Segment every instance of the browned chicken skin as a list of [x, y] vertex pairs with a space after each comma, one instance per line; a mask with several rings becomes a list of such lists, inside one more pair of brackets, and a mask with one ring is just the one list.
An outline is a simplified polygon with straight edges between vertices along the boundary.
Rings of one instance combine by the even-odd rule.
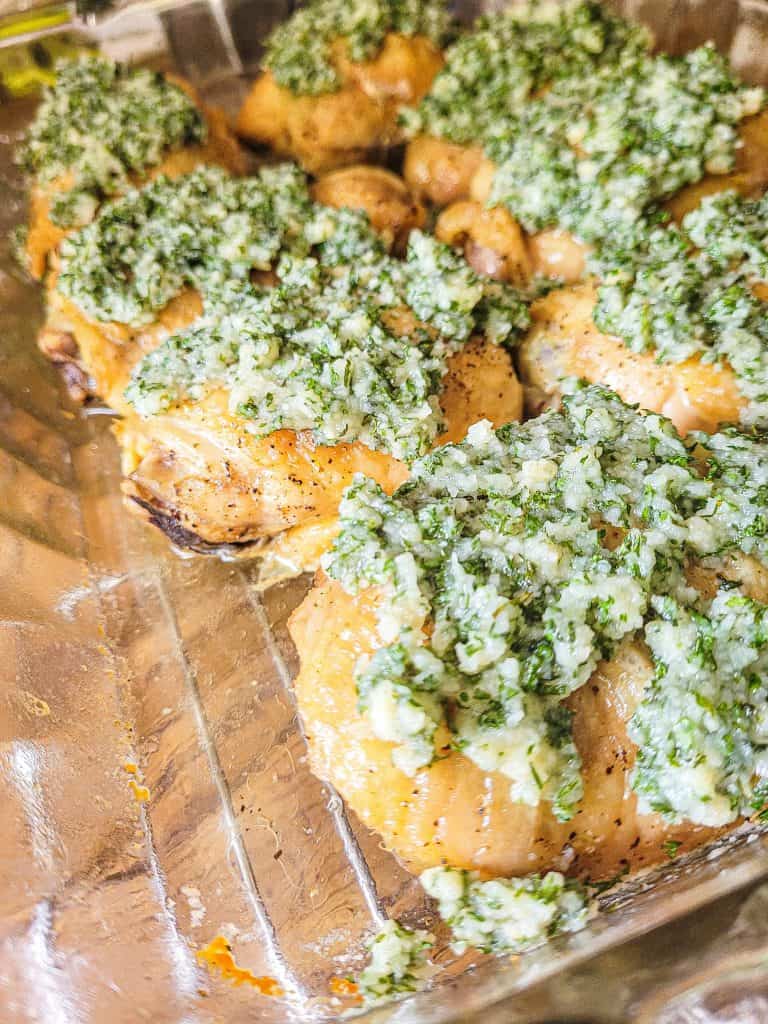
[[430, 136], [421, 136], [409, 142], [406, 149], [403, 172], [407, 184], [418, 197], [438, 207], [444, 207], [469, 197], [472, 180], [484, 159], [482, 149], [478, 146], [463, 146]]
[[75, 384], [69, 387], [70, 397], [79, 402], [91, 396], [99, 396], [112, 408], [119, 412], [126, 411], [122, 395], [133, 368], [143, 356], [154, 350], [170, 335], [189, 326], [202, 312], [202, 296], [194, 289], [186, 289], [167, 304], [152, 323], [138, 328], [116, 322], [104, 322], [91, 319], [73, 302], [56, 290], [56, 267], [48, 279], [46, 321], [38, 336], [38, 345], [52, 361], [66, 367], [65, 380], [73, 380]]
[[693, 358], [681, 363], [656, 363], [654, 353], [632, 353], [618, 338], [603, 334], [594, 324], [592, 315], [596, 299], [595, 287], [588, 283], [552, 291], [531, 306], [532, 326], [518, 348], [518, 368], [526, 390], [526, 408], [532, 415], [559, 399], [561, 380], [566, 377], [575, 377], [610, 386], [623, 400], [660, 413], [670, 418], [682, 434], [697, 430], [715, 431], [721, 423], [737, 422], [743, 403], [731, 368]]
[[343, 85], [337, 90], [328, 94], [300, 96], [278, 85], [270, 71], [265, 71], [256, 80], [238, 115], [237, 132], [247, 140], [267, 145], [280, 154], [293, 157], [309, 172], [318, 173], [371, 159], [402, 140], [397, 118], [400, 108], [416, 104], [428, 90], [443, 61], [440, 51], [425, 37], [390, 33], [385, 38], [381, 51], [370, 61], [355, 64], [348, 59], [343, 41], [334, 43], [332, 59]]
[[[150, 325], [139, 328], [93, 321], [55, 289], [55, 274], [50, 278], [49, 315], [39, 343], [54, 357], [66, 362], [81, 393], [97, 393], [127, 418], [115, 426], [123, 449], [127, 493], [178, 541], [210, 546], [273, 539], [269, 549], [276, 572], [296, 572], [314, 565], [334, 534], [339, 497], [357, 472], [366, 472], [390, 490], [404, 480], [406, 467], [389, 456], [358, 443], [316, 448], [309, 436], [284, 430], [258, 441], [246, 429], [246, 421], [229, 413], [225, 392], [213, 391], [201, 402], [187, 402], [143, 422], [121, 396], [135, 364], [173, 332], [189, 325], [202, 311], [201, 295], [189, 288], [170, 302]], [[477, 339], [452, 358], [443, 384], [442, 403], [446, 418], [445, 440], [459, 440], [474, 421], [486, 417], [498, 425], [521, 417], [522, 390], [507, 352]], [[331, 206], [363, 208], [386, 240], [403, 245], [411, 228], [423, 221], [423, 210], [396, 175], [376, 167], [358, 166], [330, 173], [314, 185], [314, 198]], [[417, 326], [412, 315], [404, 310], [397, 322], [406, 333]]]
[[[290, 575], [314, 566], [335, 532], [338, 503], [357, 472], [368, 474], [390, 492], [407, 477], [406, 467], [388, 454], [370, 449], [360, 443], [316, 447], [309, 434], [283, 429], [259, 440], [247, 431], [247, 422], [227, 411], [227, 395], [218, 389], [199, 402], [185, 402], [146, 421], [131, 413], [115, 427], [122, 446], [127, 493], [153, 512], [161, 514], [207, 545], [276, 539], [269, 553], [272, 562], [279, 561]], [[507, 352], [489, 342], [474, 340], [451, 360], [443, 385], [441, 400], [447, 427], [440, 441], [461, 440], [469, 425], [486, 417], [497, 426], [521, 417], [523, 394]]]
[[338, 208], [348, 207], [365, 211], [373, 227], [382, 237], [388, 248], [398, 252], [404, 251], [411, 230], [423, 227], [426, 219], [425, 210], [399, 176], [383, 168], [357, 164], [330, 172], [321, 177], [312, 188], [313, 199], [322, 204]]
[[[188, 173], [201, 165], [212, 164], [220, 166], [234, 174], [244, 174], [246, 167], [245, 158], [231, 129], [229, 119], [222, 111], [202, 104], [196, 92], [188, 82], [174, 75], [167, 75], [168, 79], [185, 91], [204, 112], [208, 133], [205, 143], [170, 151], [160, 164], [149, 169], [145, 178], [133, 182], [139, 185], [160, 175], [176, 178]], [[30, 194], [29, 230], [26, 242], [26, 252], [29, 270], [36, 279], [42, 279], [47, 267], [49, 255], [56, 249], [69, 230], [56, 226], [50, 219], [50, 202], [54, 193], [70, 188], [71, 180], [65, 177], [44, 187], [33, 184]]]
[[[596, 297], [594, 284], [575, 285], [583, 276], [588, 249], [567, 231], [554, 229], [527, 236], [507, 209], [499, 207], [485, 208], [495, 167], [485, 159], [477, 167], [469, 189], [472, 198], [458, 201], [443, 210], [436, 223], [436, 234], [441, 240], [460, 248], [476, 271], [521, 285], [535, 275], [553, 276], [572, 286], [549, 294], [532, 306], [533, 325], [518, 349], [517, 365], [526, 393], [526, 410], [530, 415], [559, 400], [561, 379], [571, 376], [610, 386], [626, 401], [667, 415], [683, 434], [699, 429], [712, 431], [722, 424], [738, 422], [744, 403], [730, 366], [719, 364], [708, 364], [695, 357], [682, 363], [657, 363], [653, 353], [633, 353], [618, 338], [602, 334], [591, 319]], [[745, 196], [760, 195], [768, 183], [768, 110], [743, 122], [734, 170], [727, 174], [706, 176], [702, 181], [683, 189], [665, 204], [674, 219], [679, 220], [708, 194], [733, 188]], [[755, 285], [756, 292], [766, 291], [765, 285]]]
[[[380, 647], [375, 618], [377, 598], [373, 589], [354, 598], [322, 574], [288, 624], [302, 662], [295, 689], [308, 740], [313, 771], [333, 784], [365, 824], [382, 834], [385, 844], [415, 872], [439, 865], [479, 870], [489, 876], [513, 876], [551, 869], [596, 879], [611, 878], [623, 870], [646, 867], [667, 858], [662, 845], [671, 840], [680, 844], [680, 854], [716, 836], [714, 829], [686, 824], [671, 826], [659, 814], [638, 814], [636, 799], [628, 785], [636, 748], [627, 735], [627, 724], [654, 669], [640, 641], [624, 642], [611, 660], [601, 663], [587, 684], [568, 699], [574, 714], [574, 737], [583, 760], [584, 797], [574, 818], [558, 823], [545, 803], [535, 808], [510, 801], [508, 777], [485, 772], [458, 752], [446, 747], [447, 736], [438, 734], [436, 745], [442, 756], [410, 778], [392, 764], [392, 744], [377, 738], [366, 718], [358, 712], [354, 676], [356, 660]], [[768, 592], [767, 571], [748, 559], [718, 569], [729, 578], [741, 580], [750, 595], [763, 600]], [[713, 587], [714, 571], [698, 569], [690, 581], [704, 591]]]

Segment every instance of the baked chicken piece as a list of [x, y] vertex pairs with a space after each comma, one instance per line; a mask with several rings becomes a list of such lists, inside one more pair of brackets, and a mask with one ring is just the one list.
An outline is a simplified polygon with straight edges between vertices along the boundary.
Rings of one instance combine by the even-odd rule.
[[763, 111], [763, 90], [743, 87], [733, 76], [726, 61], [710, 47], [702, 47], [679, 58], [649, 54], [647, 34], [589, 3], [563, 6], [557, 15], [513, 11], [481, 18], [476, 31], [447, 49], [446, 65], [422, 103], [407, 116], [407, 129], [415, 136], [406, 155], [404, 175], [416, 194], [445, 207], [435, 227], [440, 239], [463, 248], [476, 269], [513, 281], [526, 274], [573, 282], [582, 278], [591, 247], [643, 228], [644, 219], [670, 213], [677, 220], [706, 194], [735, 188], [746, 196], [760, 195], [768, 182], [768, 111]]
[[58, 63], [56, 83], [46, 91], [20, 152], [20, 161], [31, 176], [29, 227], [25, 245], [29, 270], [38, 280], [45, 274], [49, 255], [55, 251], [67, 233], [90, 222], [103, 201], [160, 175], [175, 179], [201, 165], [217, 165], [235, 174], [245, 173], [245, 159], [224, 113], [203, 104], [190, 84], [174, 75], [127, 67], [102, 58], [92, 56]]
[[[592, 247], [564, 228], [554, 227], [526, 232], [505, 205], [490, 205], [496, 166], [487, 158], [477, 162], [468, 186], [469, 199], [453, 202], [439, 214], [434, 231], [441, 240], [463, 250], [467, 259], [478, 272], [520, 284], [537, 277], [554, 278], [565, 283], [576, 283], [584, 277]], [[703, 197], [733, 190], [746, 197], [760, 197], [768, 185], [768, 110], [744, 120], [740, 128], [732, 169], [724, 173], [707, 173], [700, 180], [682, 188], [659, 207], [676, 222], [696, 207]], [[406, 160], [406, 180], [413, 179], [407, 172]]]
[[664, 860], [763, 810], [768, 790], [766, 677], [768, 577], [761, 496], [768, 474], [768, 448], [763, 440], [734, 432], [697, 439], [713, 457], [685, 445], [663, 417], [640, 414], [606, 390], [592, 387], [569, 396], [563, 410], [494, 433], [486, 423], [472, 427], [465, 442], [429, 454], [414, 465], [410, 482], [389, 496], [371, 480], [356, 481], [341, 503], [341, 531], [314, 586], [289, 623], [302, 663], [295, 687], [314, 772], [334, 785], [351, 807], [413, 871], [445, 866], [505, 877], [552, 869], [596, 881]]
[[384, 156], [388, 149], [404, 139], [397, 119], [401, 110], [418, 102], [428, 89], [442, 64], [441, 46], [448, 33], [450, 23], [441, 0], [408, 6], [388, 0], [377, 0], [362, 7], [339, 0], [311, 0], [273, 33], [268, 41], [263, 70], [251, 88], [237, 119], [237, 133], [253, 142], [268, 145], [278, 153], [295, 159], [308, 171], [316, 173]]
[[601, 284], [586, 283], [553, 291], [532, 304], [532, 327], [519, 346], [516, 363], [526, 390], [526, 405], [531, 414], [558, 401], [568, 378], [577, 378], [610, 386], [627, 401], [668, 416], [682, 434], [695, 430], [713, 431], [726, 422], [763, 427], [768, 424], [768, 284], [768, 199], [743, 200], [734, 193], [711, 195], [683, 218], [681, 227], [658, 228], [631, 251], [605, 249], [596, 267]]
[[303, 173], [293, 165], [263, 168], [252, 177], [231, 178], [218, 168], [205, 167], [173, 181], [161, 176], [144, 189], [134, 190], [105, 209], [95, 222], [66, 241], [47, 281], [47, 318], [38, 340], [43, 351], [62, 368], [71, 396], [78, 401], [97, 393], [115, 409], [122, 409], [122, 393], [134, 364], [172, 333], [191, 324], [202, 312], [204, 294], [231, 279], [242, 280], [250, 275], [262, 283], [274, 282], [273, 267], [282, 251], [308, 252], [316, 238], [323, 238], [323, 207], [364, 210], [387, 245], [405, 246], [411, 228], [423, 223], [424, 213], [397, 176], [380, 168], [360, 166], [331, 174], [315, 183], [311, 194]]
[[312, 188], [312, 196], [320, 204], [336, 208], [346, 208], [365, 211], [372, 226], [382, 239], [388, 249], [399, 253], [405, 250], [410, 233], [415, 228], [422, 228], [426, 221], [426, 211], [420, 202], [416, 200], [402, 178], [392, 172], [380, 167], [356, 164], [329, 172], [319, 178]]
[[472, 179], [483, 161], [485, 143], [511, 127], [527, 105], [558, 80], [574, 77], [584, 78], [596, 74], [602, 66], [618, 63], [620, 59], [645, 50], [651, 44], [648, 31], [611, 14], [603, 4], [576, 1], [556, 8], [533, 4], [509, 4], [505, 10], [479, 17], [470, 32], [459, 37], [445, 52], [445, 64], [421, 102], [403, 115], [408, 138], [403, 175], [416, 195], [440, 207], [470, 198]]
[[178, 542], [204, 549], [211, 545], [271, 540], [261, 553], [271, 560], [264, 575], [294, 574], [313, 567], [335, 531], [339, 498], [358, 472], [368, 473], [390, 491], [407, 477], [407, 463], [440, 440], [460, 438], [472, 422], [485, 415], [498, 424], [520, 417], [522, 396], [509, 354], [499, 343], [519, 333], [527, 321], [527, 310], [514, 292], [481, 280], [448, 249], [417, 231], [412, 233], [406, 262], [387, 256], [363, 217], [346, 210], [336, 212], [334, 233], [307, 258], [286, 255], [278, 265], [276, 287], [232, 289], [207, 305], [206, 312], [191, 328], [168, 339], [136, 367], [121, 404], [126, 416], [116, 428], [123, 450], [127, 494]]

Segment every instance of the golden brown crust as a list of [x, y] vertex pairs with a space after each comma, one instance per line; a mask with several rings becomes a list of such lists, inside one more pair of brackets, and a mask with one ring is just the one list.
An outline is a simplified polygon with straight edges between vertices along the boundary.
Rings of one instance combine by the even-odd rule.
[[532, 327], [518, 349], [518, 369], [527, 394], [529, 412], [539, 412], [542, 406], [558, 400], [561, 378], [572, 376], [611, 387], [626, 401], [669, 417], [682, 434], [697, 430], [715, 431], [722, 423], [737, 422], [744, 400], [738, 390], [733, 372], [727, 367], [693, 358], [677, 364], [656, 362], [652, 353], [632, 353], [620, 339], [601, 333], [592, 320], [596, 294], [594, 285], [588, 283], [554, 291], [531, 305]]
[[699, 182], [685, 187], [673, 196], [665, 205], [675, 221], [679, 222], [685, 214], [696, 207], [705, 196], [733, 189], [746, 198], [760, 196], [768, 186], [768, 109], [759, 114], [744, 121], [739, 128], [740, 146], [737, 150], [734, 169], [726, 174], [708, 174]]
[[43, 352], [61, 365], [79, 368], [85, 382], [81, 399], [97, 394], [118, 411], [123, 411], [122, 394], [133, 368], [143, 356], [154, 350], [171, 334], [190, 325], [202, 313], [202, 299], [198, 292], [187, 288], [167, 304], [150, 324], [136, 328], [120, 323], [95, 321], [86, 316], [75, 304], [56, 289], [56, 262], [47, 284], [47, 304], [46, 321], [38, 337], [38, 343]]
[[443, 61], [440, 51], [425, 37], [389, 33], [380, 52], [372, 61], [357, 64], [348, 60], [343, 44], [337, 43], [333, 51], [333, 61], [343, 85], [336, 92], [314, 96], [298, 96], [277, 84], [270, 71], [265, 71], [255, 81], [236, 120], [238, 134], [251, 141], [269, 146], [279, 154], [295, 158], [305, 169], [316, 174], [383, 156], [383, 151], [403, 140], [396, 120], [400, 107], [417, 103], [429, 88]]
[[445, 243], [462, 249], [467, 260], [477, 272], [486, 276], [523, 286], [530, 281], [533, 269], [527, 248], [524, 234], [518, 223], [506, 208], [499, 207], [488, 209], [475, 202], [465, 200], [457, 202], [446, 208], [439, 216], [435, 228], [436, 237]]
[[[387, 454], [371, 450], [361, 443], [315, 446], [308, 434], [282, 429], [258, 441], [245, 430], [242, 419], [228, 412], [225, 393], [218, 391], [199, 402], [184, 404], [144, 422], [130, 412], [116, 429], [123, 451], [128, 494], [172, 517], [185, 529], [207, 543], [249, 542], [296, 530], [280, 542], [283, 557], [305, 568], [314, 566], [320, 551], [336, 528], [335, 520], [342, 493], [358, 471], [372, 477], [390, 492], [408, 476], [405, 466]], [[459, 440], [473, 422], [488, 417], [497, 427], [520, 416], [523, 396], [507, 352], [477, 339], [451, 360], [442, 399], [448, 428], [440, 441]]]
[[367, 720], [357, 710], [354, 671], [358, 658], [380, 647], [375, 621], [376, 595], [371, 591], [352, 599], [337, 583], [321, 577], [289, 622], [290, 630], [302, 662], [295, 686], [315, 773], [332, 783], [365, 824], [382, 834], [385, 844], [414, 871], [444, 864], [509, 877], [552, 868], [597, 879], [610, 877], [627, 867], [642, 868], [664, 859], [663, 842], [678, 841], [683, 852], [717, 835], [714, 830], [692, 825], [669, 826], [659, 815], [638, 815], [635, 796], [628, 791], [628, 775], [633, 765], [635, 747], [627, 736], [626, 725], [653, 670], [647, 655], [639, 644], [624, 643], [611, 661], [601, 663], [591, 680], [568, 700], [574, 712], [574, 737], [583, 759], [584, 798], [573, 820], [559, 823], [544, 804], [534, 808], [509, 801], [509, 779], [497, 773], [487, 773], [447, 746], [442, 757], [410, 778], [391, 764], [391, 744], [376, 738]]
[[422, 205], [415, 199], [401, 177], [383, 168], [362, 164], [358, 164], [325, 173], [312, 188], [313, 199], [322, 204], [337, 208], [347, 207], [365, 211], [373, 227], [383, 238], [388, 248], [400, 252], [404, 250], [411, 230], [423, 227], [426, 220], [426, 213]]
[[587, 248], [569, 233], [558, 229], [550, 229], [531, 235], [526, 234], [509, 211], [503, 207], [488, 208], [476, 201], [462, 200], [445, 208], [438, 217], [435, 228], [436, 237], [448, 244], [462, 249], [466, 259], [478, 273], [523, 287], [537, 276], [558, 278], [565, 283], [579, 281], [584, 272]]
[[[439, 139], [424, 136], [413, 141], [406, 152], [404, 176], [414, 193], [446, 208], [437, 221], [437, 232], [447, 241], [465, 246], [467, 258], [479, 272], [515, 282], [527, 263], [531, 274], [558, 278], [565, 283], [575, 283], [582, 277], [589, 248], [565, 230], [554, 228], [525, 236], [526, 258], [519, 256], [513, 268], [507, 268], [508, 251], [520, 251], [517, 221], [507, 212], [507, 224], [501, 216], [491, 232], [488, 214], [503, 210], [500, 206], [489, 211], [486, 206], [496, 168], [477, 147], [458, 146]], [[734, 170], [727, 174], [708, 174], [700, 182], [684, 188], [664, 205], [677, 222], [707, 195], [733, 189], [747, 197], [759, 195], [768, 187], [768, 110], [743, 122], [739, 131], [741, 146], [737, 150]]]
[[[47, 283], [47, 317], [37, 339], [40, 349], [62, 369], [71, 397], [81, 402], [91, 395], [99, 395], [117, 410], [122, 408], [121, 396], [131, 370], [144, 355], [153, 350], [170, 334], [187, 326], [202, 312], [202, 298], [193, 289], [186, 289], [159, 312], [153, 322], [141, 328], [133, 328], [125, 324], [100, 322], [88, 317], [73, 303], [56, 290], [57, 259], [54, 255]], [[423, 208], [415, 202], [401, 179], [393, 173], [377, 167], [360, 165], [328, 174], [314, 185], [315, 198], [331, 206], [364, 209], [389, 246], [402, 249], [412, 228], [423, 226], [425, 215]], [[265, 286], [277, 282], [273, 272], [260, 271], [252, 276]], [[172, 155], [178, 167], [191, 158], [188, 150]]]
[[420, 136], [410, 141], [406, 149], [403, 173], [407, 184], [417, 196], [439, 207], [443, 207], [455, 202], [469, 198], [471, 182], [484, 159], [481, 147], [457, 145], [431, 136]]

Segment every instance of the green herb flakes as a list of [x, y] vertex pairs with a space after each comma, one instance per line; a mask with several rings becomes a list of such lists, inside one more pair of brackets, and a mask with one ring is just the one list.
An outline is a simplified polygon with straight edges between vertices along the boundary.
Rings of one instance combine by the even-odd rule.
[[724, 173], [731, 169], [738, 140], [737, 125], [744, 118], [759, 111], [764, 101], [763, 89], [742, 87], [733, 77], [726, 61], [709, 45], [679, 57], [640, 55], [630, 52], [585, 78], [568, 76], [525, 107], [518, 118], [501, 127], [497, 137], [485, 140], [486, 150], [498, 166], [489, 201], [494, 205], [506, 205], [529, 232], [557, 224], [588, 242], [599, 242], [619, 232], [631, 233], [660, 200], [709, 173]]
[[556, 935], [580, 930], [586, 922], [589, 910], [587, 891], [582, 884], [553, 871], [543, 876], [535, 874], [513, 878], [501, 878], [482, 881], [477, 873], [445, 867], [435, 867], [422, 873], [420, 880], [427, 893], [438, 901], [439, 913], [452, 930], [452, 949], [459, 955], [471, 946], [489, 954], [518, 954], [536, 947]]
[[440, 47], [450, 36], [452, 23], [444, 0], [367, 0], [363, 3], [351, 3], [346, 0], [309, 0], [306, 4], [273, 31], [267, 42], [264, 64], [273, 74], [278, 84], [300, 95], [314, 95], [336, 91], [341, 83], [332, 59], [331, 46], [334, 41], [343, 40], [348, 56], [354, 63], [373, 59], [380, 50], [388, 33], [398, 33], [408, 36], [423, 35]]
[[593, 266], [602, 281], [593, 318], [601, 330], [619, 336], [632, 351], [653, 351], [658, 361], [677, 363], [698, 355], [706, 362], [726, 362], [735, 372], [737, 387], [748, 401], [741, 416], [744, 424], [768, 427], [768, 305], [752, 291], [753, 281], [768, 279], [768, 199], [746, 200], [729, 191], [706, 199], [685, 217], [680, 229], [673, 226], [653, 228], [630, 246], [606, 246]]
[[[483, 769], [508, 775], [512, 800], [534, 806], [546, 801], [561, 821], [575, 814], [582, 792], [579, 757], [571, 737], [570, 713], [562, 700], [589, 680], [600, 659], [609, 658], [623, 639], [644, 639], [657, 670], [628, 728], [640, 751], [632, 781], [642, 812], [656, 809], [672, 820], [720, 826], [763, 804], [768, 776], [766, 694], [766, 606], [747, 598], [738, 584], [722, 582], [710, 599], [688, 585], [686, 571], [693, 560], [768, 555], [765, 503], [768, 492], [768, 441], [733, 431], [681, 440], [668, 420], [656, 414], [642, 415], [609, 391], [592, 385], [565, 397], [563, 410], [494, 432], [486, 422], [473, 426], [464, 442], [439, 449], [414, 463], [411, 480], [389, 497], [371, 480], [359, 477], [341, 502], [341, 533], [323, 563], [351, 594], [372, 585], [382, 588], [378, 627], [383, 646], [356, 669], [360, 706], [378, 737], [392, 742], [395, 764], [412, 775], [433, 760], [436, 726], [448, 728], [454, 747]], [[606, 527], [619, 534], [617, 546], [603, 543]], [[710, 452], [705, 467], [698, 462], [696, 444]]]
[[126, 190], [132, 177], [161, 162], [167, 150], [205, 141], [207, 130], [202, 114], [184, 92], [159, 73], [144, 69], [132, 69], [99, 57], [90, 56], [75, 60], [67, 60], [57, 63], [55, 84], [47, 89], [18, 157], [21, 165], [43, 185], [62, 178], [71, 182], [52, 201], [50, 219], [63, 228], [88, 223], [101, 200]]
[[434, 945], [434, 936], [427, 931], [410, 929], [390, 919], [368, 943], [370, 962], [355, 980], [364, 1005], [368, 1008], [392, 1001], [423, 987], [430, 969], [427, 958], [428, 952]]
[[647, 31], [609, 13], [604, 5], [590, 1], [563, 4], [547, 3], [512, 4], [504, 12], [480, 16], [470, 32], [463, 35], [446, 50], [446, 65], [437, 75], [430, 90], [417, 108], [404, 110], [400, 116], [409, 135], [427, 134], [465, 144], [481, 143], [501, 135], [510, 120], [520, 115], [533, 96], [555, 81], [566, 78], [583, 78], [592, 74], [596, 67], [615, 62], [623, 52], [643, 52], [651, 42]]
[[[156, 414], [183, 400], [199, 400], [212, 385], [228, 389], [231, 410], [248, 419], [248, 428], [260, 437], [282, 428], [312, 431], [317, 443], [328, 444], [357, 441], [405, 460], [416, 458], [433, 444], [444, 422], [438, 400], [449, 359], [476, 333], [501, 343], [527, 326], [527, 308], [515, 291], [478, 278], [460, 257], [430, 237], [414, 231], [405, 263], [387, 256], [363, 214], [318, 208], [316, 217], [304, 225], [304, 239], [313, 241], [313, 257], [284, 256], [277, 267], [279, 285], [259, 291], [248, 286], [219, 293], [207, 303], [203, 319], [170, 339], [139, 363], [125, 395], [143, 416]], [[399, 326], [409, 307], [419, 322]], [[355, 261], [347, 264], [349, 252], [356, 251]]]
[[140, 325], [148, 322], [185, 287], [194, 287], [207, 294], [234, 280], [247, 280], [253, 268], [268, 270], [282, 248], [307, 247], [302, 231], [313, 210], [305, 176], [294, 165], [266, 167], [253, 177], [233, 178], [218, 167], [204, 167], [173, 181], [161, 176], [141, 189], [130, 189], [125, 196], [105, 206], [94, 222], [63, 240], [57, 288], [94, 319]]

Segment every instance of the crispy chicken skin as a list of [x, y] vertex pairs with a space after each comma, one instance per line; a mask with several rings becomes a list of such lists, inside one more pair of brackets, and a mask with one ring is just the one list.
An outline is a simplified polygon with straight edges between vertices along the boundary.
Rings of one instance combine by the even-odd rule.
[[[167, 519], [208, 545], [275, 539], [272, 551], [291, 575], [314, 566], [336, 531], [336, 514], [342, 493], [358, 472], [371, 476], [390, 492], [407, 478], [407, 467], [384, 452], [373, 451], [359, 442], [317, 447], [308, 433], [280, 430], [260, 440], [253, 437], [243, 419], [228, 413], [226, 393], [213, 390], [203, 401], [181, 403], [167, 412], [144, 420], [131, 413], [115, 427], [122, 446], [126, 493], [146, 509]], [[506, 351], [485, 341], [474, 340], [452, 359], [444, 383], [441, 402], [446, 417], [446, 431], [439, 441], [460, 440], [473, 422], [486, 417], [496, 425], [519, 419], [522, 411], [522, 391]]]
[[340, 39], [333, 45], [332, 60], [343, 84], [338, 90], [327, 94], [300, 96], [278, 85], [270, 71], [264, 71], [255, 81], [237, 119], [237, 133], [252, 142], [268, 145], [278, 153], [295, 158], [306, 170], [317, 174], [375, 157], [383, 150], [403, 140], [396, 121], [400, 108], [416, 104], [428, 90], [443, 61], [440, 51], [425, 37], [389, 33], [378, 55], [370, 61], [356, 64], [348, 59], [344, 42]]
[[[244, 174], [246, 169], [245, 157], [230, 127], [229, 119], [221, 110], [203, 105], [192, 86], [183, 79], [169, 74], [167, 78], [186, 92], [204, 112], [209, 134], [204, 144], [186, 147], [169, 152], [162, 162], [149, 170], [146, 179], [136, 180], [135, 185], [164, 174], [172, 178], [179, 177], [204, 164], [219, 165], [234, 174]], [[71, 180], [64, 177], [43, 187], [33, 184], [30, 193], [29, 229], [26, 244], [26, 255], [30, 273], [38, 280], [44, 276], [48, 263], [48, 258], [69, 231], [54, 224], [50, 218], [50, 202], [53, 194], [71, 187]]]
[[[194, 289], [188, 289], [172, 300], [148, 326], [137, 328], [119, 323], [106, 323], [93, 320], [56, 289], [57, 258], [52, 256], [52, 271], [47, 280], [47, 319], [38, 336], [38, 343], [44, 354], [61, 368], [70, 396], [79, 403], [91, 395], [98, 395], [117, 411], [124, 411], [121, 395], [133, 368], [142, 356], [153, 350], [172, 333], [190, 325], [202, 313], [202, 297]], [[397, 175], [378, 167], [359, 165], [323, 176], [313, 187], [314, 199], [334, 208], [347, 207], [364, 210], [388, 246], [404, 247], [411, 229], [422, 225], [425, 218], [424, 210]], [[262, 283], [271, 283], [261, 274]]]
[[484, 160], [483, 151], [479, 146], [464, 146], [431, 136], [419, 136], [408, 143], [405, 154], [403, 171], [406, 182], [418, 197], [438, 207], [444, 207], [460, 200], [469, 198], [471, 185], [476, 172]]
[[618, 338], [601, 333], [591, 318], [597, 295], [594, 286], [588, 283], [552, 291], [531, 306], [532, 326], [518, 349], [518, 367], [526, 392], [526, 407], [530, 414], [558, 401], [560, 381], [566, 377], [576, 377], [611, 387], [625, 401], [668, 416], [683, 435], [694, 430], [715, 431], [721, 423], [737, 422], [744, 402], [737, 388], [734, 375], [729, 367], [693, 359], [680, 363], [657, 363], [653, 353], [632, 353]]
[[442, 241], [462, 250], [465, 257], [476, 272], [523, 287], [537, 276], [557, 278], [565, 282], [575, 282], [581, 278], [585, 270], [586, 247], [565, 230], [547, 229], [532, 235], [526, 234], [511, 213], [504, 207], [487, 208], [483, 203], [462, 199], [443, 210], [436, 221], [435, 234]]
[[359, 209], [366, 211], [373, 228], [381, 235], [388, 248], [398, 252], [404, 251], [411, 230], [423, 227], [426, 220], [426, 213], [421, 203], [417, 201], [401, 177], [386, 169], [364, 164], [358, 164], [328, 172], [316, 182], [312, 190], [313, 197], [317, 202], [331, 207]]
[[46, 320], [38, 335], [38, 344], [45, 355], [61, 368], [71, 399], [80, 402], [97, 395], [118, 412], [126, 411], [122, 395], [133, 368], [144, 355], [154, 350], [170, 335], [189, 326], [202, 312], [202, 297], [194, 289], [186, 289], [167, 304], [152, 323], [139, 328], [121, 323], [96, 321], [88, 316], [73, 302], [56, 289], [55, 257], [54, 268], [48, 279], [46, 294], [47, 299]]
[[[436, 224], [436, 233], [442, 240], [463, 248], [467, 259], [478, 272], [519, 283], [519, 274], [524, 266], [529, 274], [554, 277], [573, 284], [583, 276], [588, 248], [565, 230], [549, 229], [530, 235], [524, 234], [512, 215], [504, 208], [486, 209], [495, 170], [494, 164], [480, 155], [477, 147], [462, 147], [430, 137], [421, 137], [411, 142], [406, 153], [404, 175], [415, 194], [445, 207]], [[745, 196], [759, 196], [768, 186], [768, 110], [743, 122], [740, 131], [741, 145], [736, 154], [735, 167], [731, 173], [705, 176], [701, 181], [682, 189], [664, 205], [677, 222], [707, 195], [732, 188]], [[457, 166], [466, 173], [456, 174]]]
[[[443, 755], [411, 778], [392, 765], [392, 745], [375, 737], [368, 720], [358, 712], [354, 675], [357, 659], [380, 646], [375, 619], [377, 596], [372, 589], [353, 599], [335, 582], [319, 573], [313, 589], [292, 616], [288, 625], [302, 662], [295, 689], [308, 740], [312, 768], [319, 777], [332, 783], [364, 823], [381, 834], [385, 844], [414, 872], [442, 864], [481, 871], [488, 876], [512, 876], [553, 869], [594, 879], [608, 879], [627, 868], [640, 869], [667, 858], [662, 845], [670, 839], [681, 844], [681, 853], [715, 837], [716, 830], [684, 823], [673, 827], [657, 814], [640, 815], [628, 784], [636, 750], [625, 728], [654, 669], [640, 641], [624, 642], [612, 659], [601, 663], [587, 684], [568, 699], [574, 714], [574, 735], [583, 760], [584, 799], [572, 820], [558, 823], [545, 804], [532, 807], [509, 800], [509, 779], [498, 773], [487, 773], [447, 745], [447, 735], [438, 735], [435, 748]], [[743, 561], [718, 570], [729, 578], [742, 580], [750, 595], [764, 600], [768, 587], [768, 573], [754, 562]], [[700, 569], [692, 574], [692, 582], [702, 590], [713, 589], [714, 572]]]

